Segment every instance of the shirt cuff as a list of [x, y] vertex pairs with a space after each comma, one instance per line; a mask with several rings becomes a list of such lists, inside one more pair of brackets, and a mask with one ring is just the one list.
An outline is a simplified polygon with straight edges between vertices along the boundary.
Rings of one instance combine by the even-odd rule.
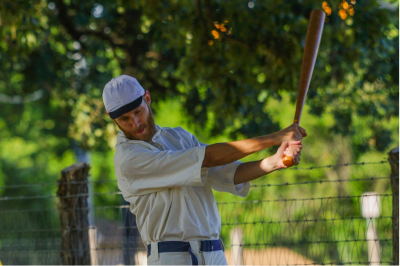
[[234, 176], [238, 167], [242, 163], [239, 161], [237, 161], [226, 165], [215, 167], [209, 168], [208, 178], [211, 182], [211, 186], [214, 190], [218, 191], [231, 193], [231, 194], [243, 197], [247, 196], [250, 186], [248, 183], [246, 183], [235, 185], [234, 182]]
[[208, 176], [208, 168], [204, 167], [201, 167], [203, 163], [205, 155], [205, 151], [206, 147], [205, 146], [203, 147], [198, 147], [199, 153], [198, 152], [199, 161], [195, 168], [194, 175], [194, 182], [193, 186], [204, 186], [206, 182], [206, 180]]
[[230, 170], [230, 174], [232, 177], [232, 185], [229, 186], [230, 193], [241, 197], [245, 197], [248, 195], [250, 188], [250, 183], [248, 182], [235, 185], [234, 182], [234, 176], [239, 165], [243, 163], [239, 161], [237, 161], [233, 163], [232, 162]]
[[231, 178], [230, 177], [232, 183], [228, 186], [229, 188], [229, 193], [242, 197], [246, 197], [249, 192], [250, 188], [250, 183], [248, 182], [240, 184], [235, 185], [235, 181], [234, 179], [237, 168], [243, 163], [239, 161], [237, 161], [227, 165], [228, 174]]
[[245, 182], [247, 183], [238, 184], [234, 186], [235, 190], [236, 193], [232, 193], [235, 194], [242, 197], [246, 197], [248, 195], [250, 188], [250, 182]]

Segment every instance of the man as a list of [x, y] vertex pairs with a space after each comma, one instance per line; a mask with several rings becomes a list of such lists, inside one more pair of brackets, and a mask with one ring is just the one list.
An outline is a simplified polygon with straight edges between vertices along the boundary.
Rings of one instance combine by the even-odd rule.
[[[150, 106], [151, 102], [150, 92], [144, 90], [135, 78], [123, 74], [106, 84], [103, 93], [103, 100], [107, 112], [121, 130], [118, 134], [114, 162], [118, 185], [125, 200], [129, 202], [131, 212], [136, 215], [137, 225], [143, 241], [148, 249], [148, 265], [174, 264], [179, 265], [227, 265], [219, 238], [221, 223], [217, 207], [212, 190], [227, 192], [243, 197], [248, 194], [250, 181], [278, 169], [286, 168], [281, 161], [285, 155], [293, 156], [295, 165], [299, 163], [302, 137], [306, 136], [305, 130], [294, 124], [283, 130], [272, 134], [244, 140], [206, 145], [199, 143], [193, 135], [181, 128], [161, 128], [155, 124]], [[246, 156], [264, 149], [273, 145], [280, 145], [276, 154], [259, 161], [243, 163], [236, 161]]]

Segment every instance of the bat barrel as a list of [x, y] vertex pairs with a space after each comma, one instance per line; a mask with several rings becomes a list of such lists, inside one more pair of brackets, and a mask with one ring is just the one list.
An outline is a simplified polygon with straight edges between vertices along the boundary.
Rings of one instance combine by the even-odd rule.
[[305, 45], [302, 64], [300, 79], [299, 84], [298, 93], [294, 123], [299, 124], [305, 100], [307, 94], [311, 79], [319, 47], [323, 29], [325, 18], [325, 13], [321, 10], [316, 9], [311, 12]]

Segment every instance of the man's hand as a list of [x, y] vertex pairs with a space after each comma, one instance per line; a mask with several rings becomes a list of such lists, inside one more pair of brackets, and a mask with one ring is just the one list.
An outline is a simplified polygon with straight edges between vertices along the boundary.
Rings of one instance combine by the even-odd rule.
[[295, 164], [298, 165], [300, 161], [300, 153], [302, 148], [301, 141], [290, 141], [288, 142], [283, 142], [274, 155], [259, 161], [255, 161], [251, 162], [243, 163], [238, 167], [235, 173], [234, 179], [234, 183], [237, 184], [244, 183], [255, 179], [279, 169], [289, 168], [282, 163], [282, 158], [286, 155], [288, 155], [295, 159]]
[[282, 130], [275, 133], [274, 134], [274, 141], [275, 145], [280, 145], [284, 142], [297, 141], [302, 140], [302, 138], [307, 136], [306, 130], [295, 123]]
[[301, 150], [303, 146], [302, 145], [300, 140], [298, 141], [291, 141], [287, 142], [287, 141], [283, 142], [274, 155], [270, 157], [266, 158], [262, 161], [262, 166], [265, 165], [266, 169], [270, 169], [272, 163], [273, 167], [274, 165], [275, 171], [276, 169], [289, 168], [283, 164], [282, 159], [283, 157], [288, 156], [292, 157], [294, 161], [294, 165], [298, 165], [301, 159]]

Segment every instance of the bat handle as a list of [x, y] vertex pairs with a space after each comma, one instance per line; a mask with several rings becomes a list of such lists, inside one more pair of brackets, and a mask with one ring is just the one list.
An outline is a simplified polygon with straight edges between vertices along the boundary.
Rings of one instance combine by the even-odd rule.
[[[282, 160], [282, 161], [285, 166], [290, 167], [294, 165], [294, 159], [290, 156], [285, 156]], [[298, 124], [299, 124], [299, 119], [295, 118], [293, 123]]]
[[282, 160], [282, 161], [285, 166], [290, 167], [294, 165], [294, 161], [292, 157], [288, 156], [285, 156]]

